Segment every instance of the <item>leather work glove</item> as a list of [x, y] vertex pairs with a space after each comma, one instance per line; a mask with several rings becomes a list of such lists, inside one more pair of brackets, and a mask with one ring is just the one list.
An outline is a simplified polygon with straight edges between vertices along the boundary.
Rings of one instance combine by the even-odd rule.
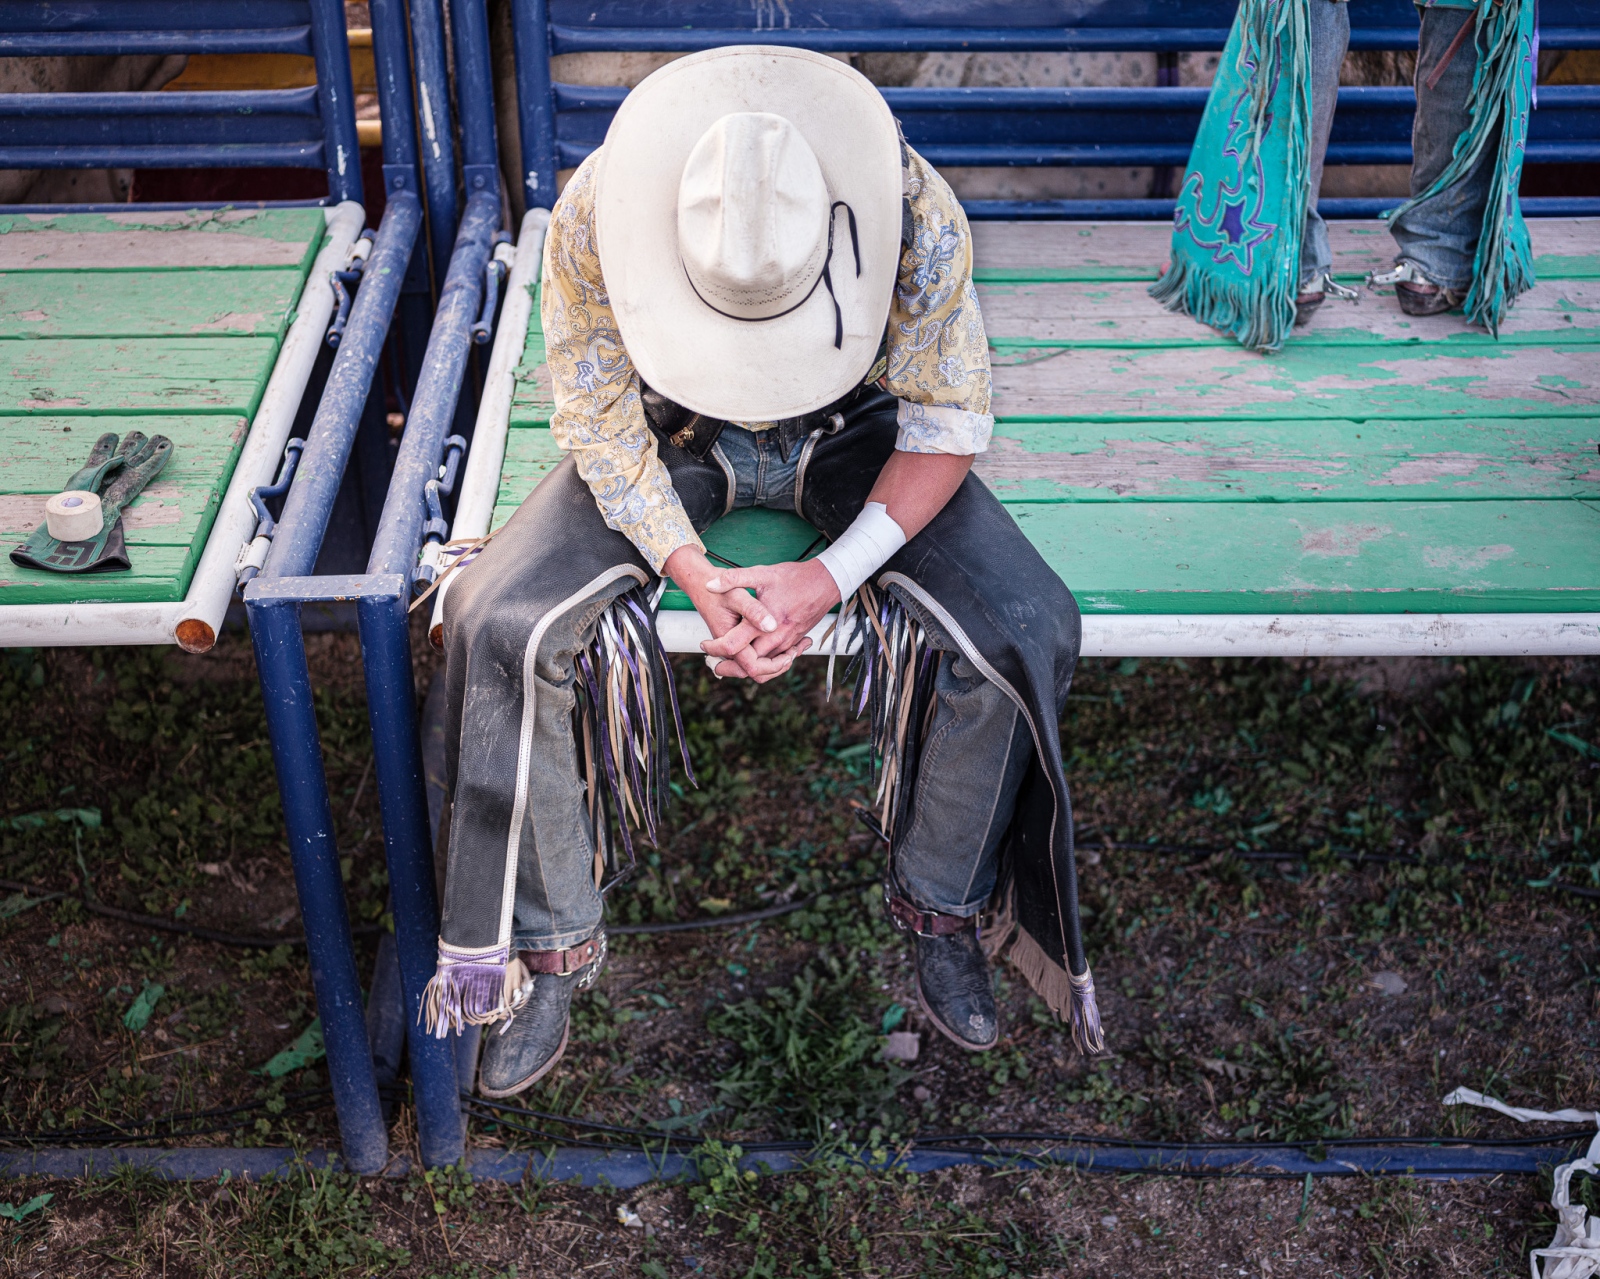
[[174, 448], [169, 438], [160, 435], [150, 438], [134, 430], [119, 440], [115, 433], [106, 433], [97, 440], [86, 464], [69, 479], [63, 491], [78, 490], [96, 493], [101, 498], [103, 523], [98, 535], [79, 541], [62, 541], [50, 535], [47, 524], [41, 524], [24, 544], [11, 551], [11, 560], [18, 565], [64, 573], [83, 573], [131, 570], [131, 563], [125, 545], [122, 511], [165, 466]]

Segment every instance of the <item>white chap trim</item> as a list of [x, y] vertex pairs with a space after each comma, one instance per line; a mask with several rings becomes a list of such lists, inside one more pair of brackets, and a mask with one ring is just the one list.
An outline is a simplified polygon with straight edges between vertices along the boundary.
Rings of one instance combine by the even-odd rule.
[[649, 581], [643, 571], [632, 565], [619, 565], [604, 571], [549, 610], [538, 622], [531, 633], [525, 651], [523, 666], [523, 686], [524, 708], [520, 727], [515, 798], [508, 839], [498, 936], [498, 946], [509, 946], [512, 931], [521, 829], [526, 811], [530, 776], [532, 741], [535, 724], [535, 670], [538, 647], [550, 624], [557, 618], [600, 589], [621, 577], [632, 576], [643, 586]]
[[842, 600], [848, 600], [867, 579], [907, 542], [902, 527], [889, 515], [885, 503], [867, 502], [849, 528], [817, 557], [836, 582]]

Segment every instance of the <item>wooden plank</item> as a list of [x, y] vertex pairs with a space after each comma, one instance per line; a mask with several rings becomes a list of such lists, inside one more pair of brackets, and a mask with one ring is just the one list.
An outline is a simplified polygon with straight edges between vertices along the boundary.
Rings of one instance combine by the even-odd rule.
[[980, 221], [971, 223], [975, 276], [981, 280], [1045, 278], [1093, 280], [1154, 280], [1170, 254], [1171, 223], [1111, 222], [1002, 222]]
[[1541, 422], [1467, 421], [1389, 422], [1301, 421], [1000, 424], [987, 452], [978, 456], [974, 469], [1005, 502], [1207, 501], [1350, 502], [1480, 501], [1485, 499], [1600, 497], [1600, 418]]
[[[1184, 315], [1170, 312], [1150, 298], [1143, 283], [1122, 281], [979, 284], [980, 306], [997, 362], [1024, 360], [1057, 346], [1237, 346], [1236, 342]], [[1600, 280], [1543, 281], [1516, 301], [1497, 339], [1469, 325], [1459, 313], [1414, 318], [1402, 314], [1394, 298], [1363, 290], [1356, 301], [1328, 298], [1306, 326], [1294, 329], [1291, 345], [1447, 342], [1450, 346], [1543, 345], [1562, 343], [1600, 343]]]
[[[1084, 222], [976, 222], [972, 224], [975, 272], [979, 279], [998, 281], [1012, 279], [1153, 280], [1170, 257], [1171, 225], [1165, 222], [1086, 223]], [[1537, 275], [1542, 278], [1600, 278], [1600, 219], [1535, 219], [1529, 222]], [[1364, 277], [1370, 270], [1389, 266], [1397, 249], [1385, 225], [1378, 220], [1330, 221], [1329, 234], [1336, 276]]]
[[[975, 471], [1006, 502], [1204, 501], [1221, 502], [1266, 501], [1305, 502], [1600, 498], [1600, 422], [1566, 419], [1550, 423], [1447, 421], [1422, 423], [1317, 421], [1142, 423], [1135, 426], [1073, 423], [999, 424], [989, 450], [975, 462]], [[493, 526], [501, 524], [563, 455], [546, 430], [510, 431]]]
[[1156, 613], [1337, 613], [1591, 611], [1600, 607], [1600, 511], [1580, 501], [1528, 502], [1174, 505], [1153, 503], [1021, 505], [1010, 508], [1025, 533], [1074, 592], [1085, 611]]
[[326, 220], [320, 207], [303, 209], [227, 210], [93, 214], [0, 214], [0, 271], [49, 270], [119, 271], [163, 269], [293, 267], [306, 268], [321, 242]]
[[505, 458], [502, 467], [495, 511], [491, 520], [491, 530], [504, 523], [543, 477], [559, 462], [565, 454], [555, 444], [548, 429], [514, 429], [508, 432]]
[[58, 339], [0, 343], [0, 414], [47, 413], [190, 413], [198, 411], [251, 416], [275, 360], [278, 342], [270, 337], [185, 337], [110, 340]]
[[[1011, 514], [1070, 588], [1086, 613], [1229, 613], [1578, 612], [1600, 609], [1600, 512], [1580, 501], [1549, 502], [1282, 505], [1260, 504], [1080, 504], [1012, 506]], [[794, 557], [809, 545], [809, 526], [783, 512], [740, 511], [711, 526], [707, 545], [744, 564]], [[687, 598], [669, 590], [662, 606], [687, 609]]]
[[5, 555], [0, 555], [0, 605], [120, 602], [170, 602], [183, 600], [192, 571], [192, 559], [183, 548], [168, 546], [129, 547], [131, 571], [75, 575], [63, 575], [15, 565], [9, 558], [9, 546]]
[[125, 529], [134, 571], [88, 578], [21, 569], [5, 561], [0, 579], [0, 603], [73, 603], [92, 599], [165, 600], [182, 598], [209, 533], [249, 426], [244, 417], [211, 416], [111, 417], [90, 418], [0, 417], [0, 451], [7, 460], [5, 491], [0, 497], [0, 551], [8, 551], [42, 523], [46, 496], [60, 490], [102, 431], [160, 433], [174, 440], [175, 448], [167, 467], [124, 512]]
[[[707, 551], [716, 563], [719, 556], [737, 566], [787, 562], [810, 557], [826, 545], [825, 539], [819, 543], [820, 534], [808, 522], [789, 511], [759, 509], [744, 509], [731, 512], [716, 521], [703, 536]], [[664, 592], [661, 607], [687, 611], [693, 607], [687, 594], [673, 587]]]
[[515, 374], [516, 381], [510, 420], [512, 427], [547, 425], [554, 407], [552, 382], [545, 362], [546, 348], [543, 336], [538, 296], [535, 288], [534, 301], [523, 357]]
[[1411, 346], [1397, 343], [1388, 346], [1292, 345], [1269, 357], [1228, 345], [1212, 347], [1063, 350], [1031, 363], [994, 368], [994, 413], [1014, 421], [1167, 419], [1189, 421], [1218, 418], [1255, 421], [1297, 418], [1364, 420], [1592, 416], [1600, 405], [1600, 361], [1587, 347], [1476, 347], [1461, 352], [1436, 344]]
[[281, 338], [299, 297], [303, 275], [296, 267], [265, 270], [123, 271], [110, 276], [76, 271], [28, 271], [0, 275], [0, 338], [135, 337], [206, 335]]
[[83, 464], [96, 439], [106, 431], [122, 434], [136, 430], [150, 436], [161, 434], [173, 440], [175, 448], [157, 484], [169, 483], [178, 478], [214, 476], [221, 468], [230, 465], [249, 427], [243, 416], [199, 415], [50, 417], [45, 415], [0, 417], [0, 457], [4, 457], [5, 473], [0, 488], [5, 494], [48, 495], [60, 491], [68, 478]]

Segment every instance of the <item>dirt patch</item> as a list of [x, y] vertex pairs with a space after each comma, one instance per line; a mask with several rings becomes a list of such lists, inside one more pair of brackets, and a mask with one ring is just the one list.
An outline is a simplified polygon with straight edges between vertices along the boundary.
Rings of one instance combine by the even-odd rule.
[[[613, 960], [595, 991], [577, 1000], [565, 1062], [521, 1103], [565, 1120], [473, 1119], [473, 1144], [520, 1150], [595, 1133], [596, 1122], [733, 1144], [783, 1136], [891, 1151], [933, 1134], [1029, 1131], [1167, 1139], [1299, 1140], [1396, 1135], [1520, 1136], [1510, 1120], [1437, 1104], [1461, 1083], [1528, 1107], [1600, 1107], [1600, 910], [1590, 893], [1600, 887], [1592, 821], [1600, 757], [1600, 696], [1592, 661], [1331, 663], [1128, 661], [1084, 663], [1061, 724], [1079, 823], [1085, 923], [1111, 1051], [1085, 1062], [1012, 969], [998, 971], [1004, 1033], [996, 1051], [973, 1056], [945, 1043], [918, 1012], [906, 951], [875, 900], [880, 851], [850, 809], [873, 790], [864, 726], [823, 695], [820, 665], [757, 691], [678, 667], [699, 789], [678, 782], [664, 837], [607, 905], [613, 923], [680, 921], [817, 897], [803, 910], [743, 928], [613, 939]], [[1485, 1183], [1317, 1182], [1306, 1202], [1301, 1183], [1161, 1181], [975, 1168], [919, 1179], [837, 1165], [753, 1182], [726, 1171], [706, 1147], [706, 1183], [622, 1196], [552, 1187], [469, 1189], [453, 1179], [257, 1187], [66, 1184], [2, 1245], [14, 1273], [155, 1273], [164, 1239], [169, 1273], [506, 1273], [607, 1266], [622, 1274], [912, 1274], [1202, 1273], [1276, 1274], [1525, 1273], [1525, 1247], [1548, 1237], [1536, 1178]], [[255, 1073], [305, 1035], [314, 1014], [302, 952], [238, 950], [86, 913], [82, 893], [140, 913], [257, 933], [299, 930], [249, 645], [232, 635], [204, 659], [158, 650], [15, 652], [0, 660], [0, 739], [7, 775], [0, 876], [68, 897], [32, 906], [0, 895], [1, 1125], [15, 1139], [110, 1123], [136, 1135], [151, 1118], [245, 1105], [241, 1114], [188, 1122], [186, 1142], [329, 1145], [334, 1135], [321, 1062]], [[357, 646], [348, 634], [310, 640], [348, 899], [357, 925], [382, 928], [387, 896]], [[317, 1269], [270, 1250], [286, 1237], [349, 1259]], [[394, 1110], [392, 1148], [413, 1150], [412, 1116], [402, 1096]], [[915, 1060], [882, 1061], [889, 1034], [918, 1037]], [[640, 1215], [636, 1231], [614, 1220], [619, 1201]]]

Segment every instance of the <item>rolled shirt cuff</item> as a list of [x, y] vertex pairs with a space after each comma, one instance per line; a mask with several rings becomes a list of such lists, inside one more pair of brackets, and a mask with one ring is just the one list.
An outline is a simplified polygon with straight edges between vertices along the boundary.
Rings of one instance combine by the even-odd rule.
[[992, 414], [977, 413], [954, 406], [926, 404], [900, 399], [898, 403], [896, 448], [901, 451], [916, 453], [941, 453], [955, 455], [973, 455], [987, 450], [995, 421]]
[[703, 551], [704, 544], [690, 524], [686, 523], [682, 527], [666, 531], [659, 529], [653, 530], [654, 536], [647, 538], [638, 530], [625, 530], [657, 576], [665, 576], [665, 563], [675, 551], [685, 545], [691, 545]]

